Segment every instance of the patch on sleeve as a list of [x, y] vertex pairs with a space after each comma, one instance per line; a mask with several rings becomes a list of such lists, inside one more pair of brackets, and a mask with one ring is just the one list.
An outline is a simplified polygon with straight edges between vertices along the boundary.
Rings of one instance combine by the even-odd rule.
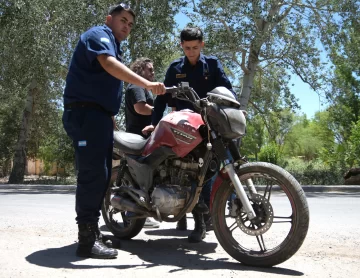
[[110, 40], [107, 38], [103, 37], [100, 39], [101, 41], [102, 42], [110, 43]]
[[85, 147], [87, 145], [87, 141], [85, 140], [81, 141], [78, 141], [78, 146], [81, 147]]

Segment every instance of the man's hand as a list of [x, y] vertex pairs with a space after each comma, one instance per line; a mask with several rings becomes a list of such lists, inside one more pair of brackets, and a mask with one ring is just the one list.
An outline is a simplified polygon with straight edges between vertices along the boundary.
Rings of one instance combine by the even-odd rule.
[[160, 95], [165, 94], [166, 91], [165, 86], [163, 83], [157, 82], [150, 82], [148, 86], [147, 85], [146, 89], [152, 91], [152, 93], [156, 95]]
[[152, 125], [149, 125], [145, 127], [142, 131], [143, 134], [147, 136], [147, 135], [151, 134], [151, 132], [156, 128]]

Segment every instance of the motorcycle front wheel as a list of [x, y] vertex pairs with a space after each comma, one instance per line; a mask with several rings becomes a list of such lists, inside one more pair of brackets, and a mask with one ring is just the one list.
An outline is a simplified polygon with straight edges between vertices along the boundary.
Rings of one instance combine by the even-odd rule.
[[[112, 234], [117, 237], [121, 239], [130, 239], [134, 237], [139, 234], [143, 227], [146, 220], [146, 218], [142, 218], [138, 219], [128, 220], [126, 216], [128, 212], [124, 211], [120, 211], [115, 208], [111, 206], [111, 202], [110, 201], [113, 195], [112, 191], [116, 186], [117, 188], [116, 181], [119, 169], [119, 166], [117, 166], [112, 168], [110, 184], [107, 190], [102, 206], [101, 210], [104, 221], [107, 227]], [[130, 175], [126, 170], [122, 179], [120, 182], [120, 185], [128, 186], [132, 186], [132, 180]]]
[[[249, 220], [230, 180], [223, 180], [216, 193], [212, 205], [212, 214], [214, 230], [218, 241], [228, 254], [240, 262], [251, 266], [270, 267], [284, 262], [296, 253], [301, 246], [307, 234], [309, 223], [309, 211], [304, 191], [294, 177], [283, 169], [273, 164], [261, 162], [243, 164], [236, 172], [244, 187], [256, 215], [255, 219]], [[252, 195], [244, 185], [250, 181], [255, 186], [257, 193]]]

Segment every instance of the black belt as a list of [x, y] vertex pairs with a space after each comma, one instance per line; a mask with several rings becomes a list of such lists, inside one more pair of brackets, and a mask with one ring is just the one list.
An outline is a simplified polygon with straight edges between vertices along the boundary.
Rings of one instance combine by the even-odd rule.
[[110, 116], [113, 116], [113, 114], [105, 109], [100, 105], [92, 102], [72, 102], [74, 103], [65, 104], [64, 107], [66, 109], [83, 108], [92, 108], [103, 112]]

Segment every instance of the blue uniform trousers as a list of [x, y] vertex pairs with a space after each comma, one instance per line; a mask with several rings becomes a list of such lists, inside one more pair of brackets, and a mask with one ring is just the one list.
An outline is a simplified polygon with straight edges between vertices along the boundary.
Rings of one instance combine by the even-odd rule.
[[203, 186], [201, 193], [200, 198], [202, 198], [204, 202], [208, 207], [210, 210], [210, 201], [212, 186], [214, 182], [216, 179], [218, 173], [215, 173], [213, 177], [206, 182], [205, 183]]
[[77, 224], [96, 223], [99, 221], [101, 205], [103, 201], [111, 176], [113, 143], [113, 122], [110, 115], [102, 111], [91, 108], [76, 108], [74, 109], [65, 109], [63, 116], [63, 125], [68, 135], [73, 141], [75, 152], [77, 171], [76, 203], [75, 208], [77, 216], [76, 218]]

